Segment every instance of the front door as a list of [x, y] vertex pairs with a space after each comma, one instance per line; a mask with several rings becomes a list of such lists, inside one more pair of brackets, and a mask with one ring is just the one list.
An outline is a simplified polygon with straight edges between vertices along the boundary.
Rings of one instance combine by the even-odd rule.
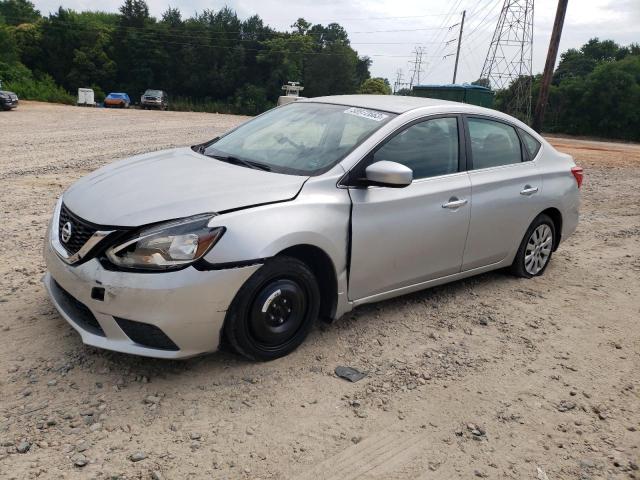
[[470, 217], [471, 184], [467, 173], [461, 168], [463, 156], [460, 138], [460, 119], [452, 116], [427, 119], [403, 128], [380, 146], [365, 160], [366, 164], [384, 160], [402, 163], [414, 171], [414, 182], [405, 188], [374, 187], [349, 189], [352, 202], [352, 237], [349, 285], [349, 299], [356, 300], [460, 272]]

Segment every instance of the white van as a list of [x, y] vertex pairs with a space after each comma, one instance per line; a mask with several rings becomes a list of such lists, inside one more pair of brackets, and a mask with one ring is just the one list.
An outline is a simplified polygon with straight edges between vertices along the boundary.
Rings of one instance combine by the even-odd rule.
[[94, 91], [89, 88], [78, 88], [78, 95], [77, 106], [95, 106]]

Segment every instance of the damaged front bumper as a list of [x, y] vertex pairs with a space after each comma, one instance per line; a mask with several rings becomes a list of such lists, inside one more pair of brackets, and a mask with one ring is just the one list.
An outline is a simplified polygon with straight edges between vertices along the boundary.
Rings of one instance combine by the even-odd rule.
[[96, 258], [76, 266], [71, 266], [62, 261], [47, 240], [44, 253], [47, 271], [43, 280], [50, 297], [59, 312], [81, 336], [84, 344], [125, 353], [168, 359], [185, 358], [217, 350], [226, 312], [237, 291], [261, 265], [257, 265], [221, 270], [199, 271], [192, 267], [173, 272], [151, 273], [137, 273], [106, 270]]

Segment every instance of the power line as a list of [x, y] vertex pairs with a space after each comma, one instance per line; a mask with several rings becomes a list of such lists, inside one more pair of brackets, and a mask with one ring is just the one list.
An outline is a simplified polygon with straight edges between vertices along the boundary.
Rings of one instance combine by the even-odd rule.
[[[453, 15], [457, 10], [460, 5], [462, 0], [457, 0], [452, 6], [447, 17], [446, 17], [441, 25], [441, 31], [435, 34], [434, 40], [436, 39], [441, 44], [440, 48], [436, 50], [434, 56], [438, 57], [442, 55], [445, 51], [447, 47], [447, 42], [443, 41], [447, 32], [450, 31], [451, 26], [447, 27], [446, 26], [451, 20]], [[437, 67], [439, 67], [445, 60], [446, 56], [443, 56], [437, 64], [428, 71], [429, 74], [433, 74]]]
[[[123, 28], [140, 30], [135, 32], [145, 41], [156, 42], [161, 42], [166, 45], [189, 46], [200, 48], [225, 49], [236, 50], [238, 42], [250, 42], [254, 43], [260, 40], [239, 38], [221, 39], [237, 45], [226, 45], [205, 43], [208, 39], [200, 35], [192, 35], [184, 33], [176, 33], [145, 29], [144, 27], [136, 27], [131, 26]], [[84, 24], [79, 24], [72, 22], [56, 21], [58, 22], [48, 24], [46, 28], [66, 29], [65, 25], [72, 25], [76, 30], [80, 28], [86, 31], [101, 32], [107, 30], [113, 35], [118, 32], [118, 27], [112, 27]], [[243, 47], [244, 51], [280, 53], [332, 56], [344, 56], [349, 54], [343, 54], [319, 52], [297, 52], [289, 50], [273, 50], [265, 48], [259, 49]], [[339, 41], [325, 43], [329, 45], [335, 44], [362, 45], [403, 45], [416, 44], [412, 42], [343, 42]], [[413, 58], [413, 55], [394, 55], [373, 53], [366, 56], [373, 57], [402, 58]], [[276, 32], [275, 35], [280, 35], [285, 39], [291, 39], [293, 34]], [[239, 32], [204, 32], [214, 34], [237, 33]], [[194, 42], [189, 40], [198, 40]]]
[[[346, 21], [369, 20], [380, 20], [403, 19], [415, 18], [438, 17], [443, 17], [449, 15], [446, 13], [442, 13], [438, 14], [430, 14], [418, 15], [396, 16], [374, 17], [347, 18], [343, 18], [338, 21]], [[326, 21], [330, 21], [334, 20], [334, 17], [327, 17], [319, 20]]]
[[[259, 36], [275, 36], [296, 35], [296, 33], [275, 31], [253, 32], [248, 32], [243, 30], [237, 31], [212, 31], [211, 26], [199, 25], [195, 30], [191, 24], [190, 29], [211, 35], [245, 35], [250, 33]], [[359, 34], [386, 33], [415, 32], [440, 30], [444, 27], [422, 27], [420, 28], [395, 29], [356, 31], [347, 32], [348, 35]], [[107, 30], [120, 29], [132, 30], [149, 31], [149, 27], [142, 27], [122, 25], [101, 25], [91, 26], [96, 29], [100, 27]], [[54, 22], [57, 24], [64, 24], [76, 27], [89, 27], [88, 23], [80, 21], [75, 22], [60, 20], [55, 17], [44, 18], [43, 16], [42, 21]], [[321, 36], [326, 35], [326, 32], [305, 32], [303, 36]], [[21, 18], [6, 16], [2, 18], [12, 20], [22, 20]], [[162, 26], [167, 25], [162, 22], [158, 22], [151, 25], [154, 26]], [[179, 33], [171, 33], [171, 35], [183, 35]], [[50, 23], [46, 26], [53, 26], [54, 23]], [[188, 26], [184, 22], [182, 26]]]
[[496, 13], [492, 19], [486, 20], [492, 12], [495, 7], [497, 7], [501, 0], [496, 0], [488, 9], [487, 7], [487, 12], [485, 16], [480, 20], [469, 34], [467, 34], [466, 39], [467, 40], [472, 37], [481, 26], [491, 23], [493, 19], [498, 17], [500, 13]]

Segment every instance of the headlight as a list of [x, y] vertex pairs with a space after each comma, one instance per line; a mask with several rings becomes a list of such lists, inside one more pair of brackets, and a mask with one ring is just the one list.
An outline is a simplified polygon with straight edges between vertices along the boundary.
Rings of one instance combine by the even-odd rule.
[[11, 97], [8, 94], [0, 93], [0, 98], [4, 99], [8, 99]]
[[133, 238], [121, 244], [107, 250], [106, 254], [108, 259], [116, 266], [127, 268], [154, 270], [168, 270], [182, 267], [192, 263], [204, 256], [220, 238], [225, 231], [225, 227], [207, 227], [212, 215], [208, 214], [188, 218], [162, 224], [142, 230]]

